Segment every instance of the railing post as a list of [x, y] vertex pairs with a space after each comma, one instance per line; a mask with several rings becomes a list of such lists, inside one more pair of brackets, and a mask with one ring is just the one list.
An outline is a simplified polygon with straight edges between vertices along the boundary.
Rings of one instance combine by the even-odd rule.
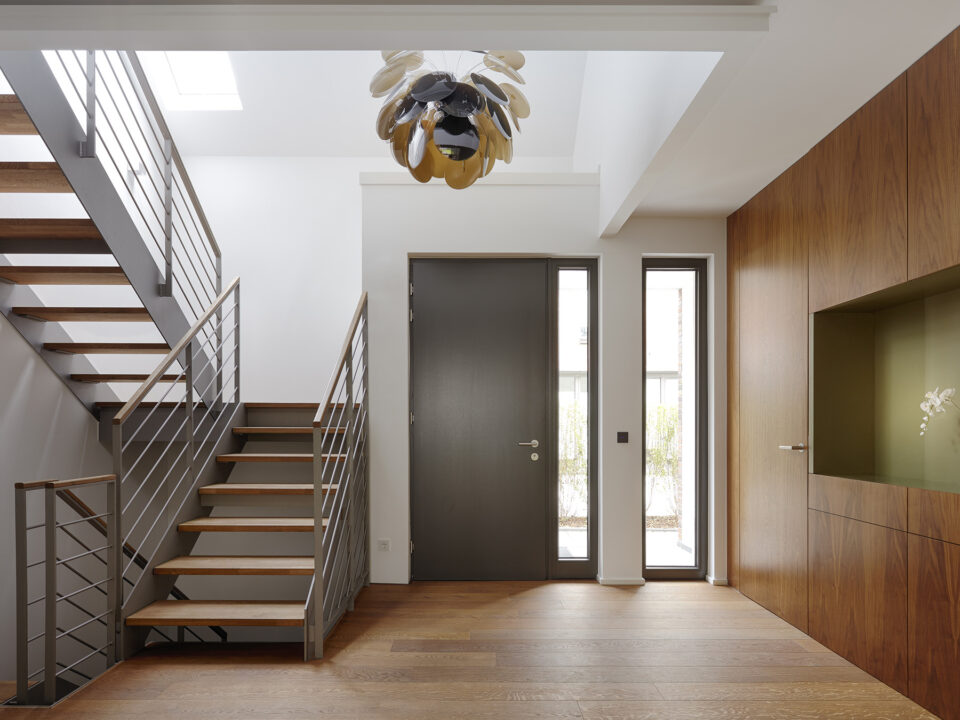
[[363, 424], [361, 441], [363, 442], [364, 464], [363, 484], [364, 500], [366, 512], [364, 519], [365, 526], [362, 541], [367, 545], [365, 554], [366, 562], [364, 585], [368, 586], [370, 582], [371, 571], [370, 506], [370, 478], [369, 443], [369, 432], [370, 416], [369, 412], [368, 333], [367, 319], [368, 311], [366, 300], [362, 312], [362, 335], [363, 347], [362, 356], [363, 370], [362, 375], [363, 399]]
[[87, 115], [85, 140], [80, 142], [80, 147], [79, 151], [80, 157], [89, 158], [96, 158], [96, 52], [88, 49], [86, 60], [86, 111]]
[[356, 577], [355, 556], [356, 542], [355, 538], [356, 526], [356, 485], [354, 455], [355, 430], [354, 358], [353, 346], [355, 334], [355, 329], [348, 340], [345, 363], [346, 413], [346, 442], [347, 452], [345, 477], [346, 481], [346, 503], [345, 526], [343, 530], [347, 536], [347, 563], [349, 600], [348, 608], [351, 612], [354, 608], [353, 585]]
[[26, 518], [26, 490], [19, 486], [15, 491], [16, 579], [16, 603], [17, 667], [16, 671], [17, 691], [17, 702], [21, 705], [28, 705], [28, 664], [29, 660], [28, 643], [28, 588]]
[[106, 528], [106, 533], [108, 549], [106, 555], [107, 559], [106, 570], [107, 575], [106, 592], [106, 633], [107, 641], [110, 645], [106, 655], [106, 664], [108, 668], [116, 663], [118, 658], [116, 599], [115, 587], [117, 583], [117, 558], [114, 550], [118, 541], [116, 529], [118, 524], [116, 496], [115, 486], [118, 480], [114, 479], [106, 484], [106, 505], [107, 509]]
[[240, 343], [241, 323], [240, 290], [239, 283], [234, 290], [235, 302], [235, 321], [234, 340], [235, 344], [234, 351], [234, 384], [236, 393], [233, 401], [238, 404], [241, 400], [241, 384], [240, 367], [241, 347]]
[[48, 487], [44, 489], [45, 521], [45, 555], [44, 650], [44, 684], [43, 688], [44, 704], [53, 705], [56, 700], [57, 662], [57, 579], [56, 492], [54, 488]]
[[164, 253], [165, 271], [164, 280], [161, 286], [161, 295], [171, 298], [173, 290], [172, 265], [172, 256], [173, 252], [172, 241], [173, 228], [172, 223], [173, 189], [173, 143], [169, 137], [165, 137], [163, 149], [164, 163]]
[[196, 484], [197, 478], [195, 438], [194, 415], [194, 372], [195, 340], [191, 340], [186, 347], [185, 372], [186, 396], [185, 400], [186, 418], [186, 441], [188, 445], [191, 487]]
[[[324, 588], [323, 517], [323, 471], [322, 452], [324, 436], [323, 428], [315, 426], [313, 430], [313, 450], [314, 454], [313, 467], [314, 492], [313, 497], [314, 529], [314, 588], [312, 614], [313, 622], [307, 633], [312, 633], [313, 659], [321, 659], [323, 655], [324, 625], [323, 609], [325, 586]], [[324, 417], [322, 409], [319, 416]]]
[[114, 499], [113, 534], [109, 541], [112, 545], [108, 553], [112, 556], [116, 573], [116, 580], [112, 588], [113, 598], [115, 657], [117, 661], [124, 659], [124, 631], [123, 618], [125, 570], [123, 560], [123, 547], [124, 543], [122, 490], [123, 480], [123, 423], [113, 424], [112, 437], [113, 463], [113, 473], [115, 477], [113, 488]]

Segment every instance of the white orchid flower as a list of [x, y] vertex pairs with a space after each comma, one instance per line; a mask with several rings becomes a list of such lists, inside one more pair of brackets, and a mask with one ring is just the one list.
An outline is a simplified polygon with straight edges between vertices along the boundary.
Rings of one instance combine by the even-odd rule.
[[931, 417], [941, 413], [945, 413], [949, 404], [960, 411], [960, 407], [952, 400], [956, 392], [956, 388], [945, 388], [942, 392], [938, 386], [932, 391], [925, 392], [924, 401], [920, 403], [920, 408], [923, 413], [923, 421], [920, 426], [921, 431], [920, 436], [925, 435]]

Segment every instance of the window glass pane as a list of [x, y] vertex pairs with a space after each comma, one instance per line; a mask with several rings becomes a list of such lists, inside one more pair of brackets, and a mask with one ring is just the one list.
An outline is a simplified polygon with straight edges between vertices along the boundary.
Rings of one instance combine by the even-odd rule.
[[645, 408], [646, 412], [646, 496], [645, 519], [646, 564], [650, 567], [695, 567], [697, 548], [697, 435], [696, 409], [697, 386], [696, 349], [696, 272], [692, 270], [646, 270], [646, 356], [647, 364]]
[[590, 556], [588, 523], [590, 494], [589, 457], [590, 436], [589, 421], [589, 329], [590, 307], [588, 271], [584, 269], [562, 269], [558, 270], [558, 316], [557, 321], [559, 386], [558, 391], [558, 556], [562, 559], [572, 558], [583, 559]]

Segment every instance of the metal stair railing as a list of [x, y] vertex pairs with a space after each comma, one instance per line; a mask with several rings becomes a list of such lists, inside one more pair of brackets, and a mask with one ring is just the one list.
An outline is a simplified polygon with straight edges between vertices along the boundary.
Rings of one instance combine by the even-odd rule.
[[[51, 705], [115, 663], [117, 650], [115, 630], [116, 614], [114, 587], [117, 583], [117, 566], [114, 553], [118, 528], [115, 494], [116, 478], [113, 474], [79, 479], [15, 483], [16, 581], [17, 635], [17, 705]], [[81, 537], [83, 528], [89, 526], [90, 517], [66, 520], [59, 517], [63, 490], [70, 488], [91, 489], [95, 487], [105, 489], [105, 512], [94, 515], [105, 524], [106, 532], [93, 540]], [[43, 490], [42, 521], [28, 525], [28, 496]], [[41, 543], [31, 543], [35, 531], [43, 531], [43, 556], [33, 560], [31, 549]], [[43, 594], [30, 598], [30, 588], [39, 584], [42, 571]], [[40, 657], [40, 668], [33, 669], [32, 659]], [[31, 633], [38, 625], [43, 629]], [[105, 544], [97, 545], [102, 536]]]
[[[114, 549], [119, 575], [125, 581], [115, 586], [121, 621], [128, 604], [151, 574], [159, 555], [170, 543], [182, 514], [194, 504], [198, 513], [197, 483], [215, 466], [218, 445], [228, 436], [240, 399], [240, 278], [235, 278], [171, 350], [113, 419], [112, 446], [116, 484], [116, 504], [120, 512], [120, 540]], [[182, 368], [165, 390], [163, 377], [176, 362]], [[140, 548], [135, 557], [123, 557], [124, 546]], [[143, 604], [154, 600], [148, 587], [142, 596]], [[117, 630], [123, 634], [122, 623]]]
[[370, 581], [369, 526], [369, 466], [367, 328], [367, 294], [363, 292], [349, 327], [342, 351], [313, 424], [314, 518], [315, 568], [304, 610], [304, 646], [305, 660], [322, 657], [324, 640], [347, 611], [352, 610], [357, 595]]
[[221, 252], [147, 78], [135, 52], [57, 50], [44, 52], [45, 59], [87, 135], [79, 149], [81, 156], [99, 158], [158, 266], [161, 278], [161, 295], [175, 297], [189, 320], [196, 320], [222, 290]]

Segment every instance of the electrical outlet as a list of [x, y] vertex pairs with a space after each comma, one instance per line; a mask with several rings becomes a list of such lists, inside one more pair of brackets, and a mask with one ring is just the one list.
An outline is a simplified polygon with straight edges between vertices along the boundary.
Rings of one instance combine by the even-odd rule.
[[379, 539], [377, 542], [377, 550], [387, 552], [391, 550], [391, 541], [388, 539]]

